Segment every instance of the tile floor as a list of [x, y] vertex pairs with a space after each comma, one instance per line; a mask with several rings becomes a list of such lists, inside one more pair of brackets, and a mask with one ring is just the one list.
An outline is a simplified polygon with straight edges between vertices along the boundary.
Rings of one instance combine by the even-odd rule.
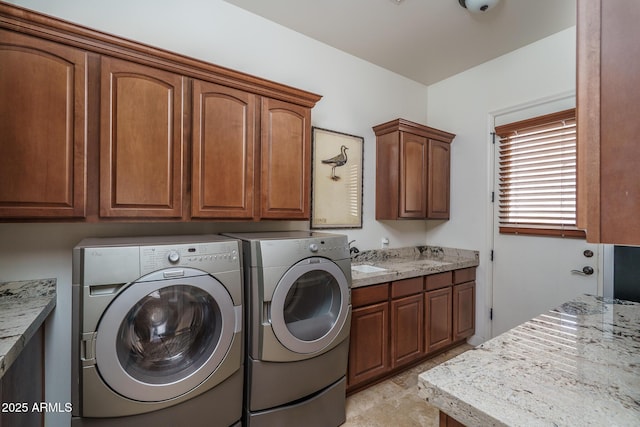
[[466, 344], [450, 350], [390, 379], [347, 397], [346, 408], [346, 422], [340, 427], [438, 427], [438, 410], [418, 397], [417, 390], [418, 375], [423, 372], [472, 348], [471, 345]]

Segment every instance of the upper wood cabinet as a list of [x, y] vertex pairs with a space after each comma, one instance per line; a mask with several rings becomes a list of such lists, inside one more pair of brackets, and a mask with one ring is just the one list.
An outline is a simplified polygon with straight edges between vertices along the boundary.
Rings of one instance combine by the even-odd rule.
[[8, 4], [0, 2], [0, 180], [0, 217], [14, 220], [83, 218], [88, 221], [121, 220], [280, 219], [308, 219], [310, 215], [311, 143], [310, 110], [321, 97], [315, 94], [93, 30]]
[[402, 119], [398, 119], [373, 127], [376, 137], [376, 220], [409, 219], [449, 219], [450, 170], [450, 145], [455, 135]]
[[[425, 218], [427, 214], [427, 172], [428, 168], [427, 164], [428, 142], [426, 138], [408, 133], [400, 133], [400, 162], [399, 169], [400, 173], [399, 186], [399, 196], [398, 216], [404, 218]], [[385, 163], [385, 159], [380, 159], [382, 163]]]
[[100, 217], [141, 217], [180, 218], [183, 214], [183, 154], [184, 150], [182, 116], [184, 78], [176, 74], [104, 56], [101, 63], [100, 202]]
[[0, 218], [83, 218], [86, 214], [85, 186], [86, 182], [86, 78], [87, 56], [83, 51], [10, 31], [0, 30], [0, 183]]
[[302, 107], [289, 103], [263, 97], [261, 112], [261, 181], [260, 185], [261, 201], [261, 218], [276, 219], [308, 219], [310, 215], [311, 140], [310, 109]]
[[429, 139], [428, 144], [428, 156], [427, 167], [428, 171], [427, 196], [427, 218], [436, 219], [448, 219], [450, 211], [450, 143], [433, 139]]
[[191, 186], [191, 216], [195, 218], [227, 218], [250, 219], [254, 218], [255, 196], [256, 121], [257, 95], [220, 85], [196, 80], [193, 84], [193, 109], [192, 132], [193, 136]]
[[579, 0], [577, 20], [577, 150], [578, 168], [577, 223], [580, 228], [586, 228], [587, 242], [640, 245], [640, 146], [638, 136], [640, 132], [640, 92], [640, 26], [636, 25], [640, 17], [640, 3], [636, 0]]
[[268, 219], [309, 219], [310, 165], [310, 109], [211, 83], [195, 81], [193, 85], [193, 146], [191, 216], [197, 218]]

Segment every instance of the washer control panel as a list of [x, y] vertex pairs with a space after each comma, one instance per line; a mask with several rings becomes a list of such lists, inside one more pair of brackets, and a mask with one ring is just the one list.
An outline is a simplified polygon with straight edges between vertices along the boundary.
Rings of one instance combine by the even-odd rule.
[[141, 273], [144, 274], [168, 267], [190, 267], [199, 269], [209, 272], [215, 272], [233, 270], [240, 268], [239, 250], [237, 242], [218, 242], [212, 243], [182, 244], [174, 245], [140, 246], [140, 261]]

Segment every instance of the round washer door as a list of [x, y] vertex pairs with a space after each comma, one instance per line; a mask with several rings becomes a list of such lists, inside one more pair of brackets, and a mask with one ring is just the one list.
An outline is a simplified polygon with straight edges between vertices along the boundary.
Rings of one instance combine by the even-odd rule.
[[[217, 368], [223, 360], [231, 345], [236, 327], [235, 311], [232, 299], [223, 285], [207, 273], [192, 269], [188, 269], [186, 275], [199, 274], [193, 277], [145, 281], [145, 276], [132, 283], [113, 300], [106, 310], [98, 325], [96, 343], [96, 366], [103, 380], [115, 391], [123, 396], [137, 401], [158, 402], [174, 398], [190, 391], [207, 379]], [[158, 272], [152, 274], [157, 277]]]
[[299, 262], [290, 268], [283, 276], [276, 287], [271, 301], [271, 325], [278, 340], [288, 349], [299, 354], [309, 354], [321, 351], [332, 343], [344, 326], [348, 315], [349, 299], [349, 283], [342, 270], [333, 262], [325, 258], [313, 257]]

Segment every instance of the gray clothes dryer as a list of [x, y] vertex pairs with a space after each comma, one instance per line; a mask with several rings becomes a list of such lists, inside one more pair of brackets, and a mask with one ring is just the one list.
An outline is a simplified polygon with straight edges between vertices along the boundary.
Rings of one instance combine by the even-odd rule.
[[345, 419], [345, 391], [351, 315], [350, 293], [351, 279], [351, 267], [347, 236], [341, 235], [301, 231], [263, 233], [236, 233], [227, 235], [243, 241], [243, 254], [245, 274], [247, 359], [246, 364], [245, 409], [245, 427], [282, 426], [329, 427], [341, 425]]
[[243, 378], [243, 290], [240, 246], [237, 240], [214, 235], [127, 238], [99, 238], [82, 240], [73, 250], [72, 327], [72, 426], [173, 426], [177, 425], [226, 427], [239, 424], [242, 416]]

